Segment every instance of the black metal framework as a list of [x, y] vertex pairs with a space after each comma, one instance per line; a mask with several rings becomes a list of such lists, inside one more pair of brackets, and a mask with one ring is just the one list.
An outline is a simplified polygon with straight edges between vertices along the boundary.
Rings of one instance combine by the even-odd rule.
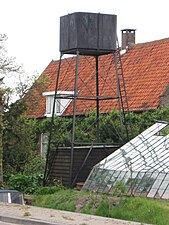
[[[77, 49], [75, 61], [75, 66], [74, 89], [73, 94], [63, 95], [58, 94], [58, 88], [60, 80], [60, 72], [62, 61], [63, 54], [61, 54], [59, 62], [58, 72], [56, 80], [56, 86], [54, 99], [53, 110], [51, 121], [51, 125], [49, 138], [48, 149], [47, 153], [46, 166], [44, 178], [44, 185], [48, 183], [48, 179], [50, 179], [50, 173], [52, 169], [52, 165], [54, 160], [53, 158], [56, 157], [57, 151], [57, 145], [55, 148], [55, 154], [50, 155], [51, 149], [51, 145], [53, 145], [52, 140], [52, 135], [54, 131], [53, 126], [54, 124], [55, 112], [54, 108], [56, 99], [68, 99], [72, 102], [73, 106], [72, 123], [71, 148], [70, 173], [70, 182], [69, 186], [71, 187], [75, 185], [77, 175], [81, 169], [77, 170], [77, 174], [75, 177], [73, 176], [74, 154], [74, 147], [77, 146], [85, 145], [86, 143], [79, 142], [75, 140], [75, 132], [77, 120], [79, 117], [76, 112], [77, 110], [77, 101], [83, 101], [87, 100], [92, 102], [95, 101], [96, 117], [94, 122], [96, 127], [96, 141], [95, 145], [105, 144], [107, 143], [100, 143], [100, 130], [99, 126], [100, 106], [100, 102], [103, 102], [105, 100], [117, 100], [118, 104], [118, 107], [120, 114], [121, 134], [119, 134], [121, 141], [119, 145], [124, 143], [124, 132], [127, 132], [127, 138], [129, 138], [128, 133], [128, 129], [130, 129], [125, 122], [125, 113], [129, 113], [126, 90], [125, 86], [121, 59], [120, 52], [117, 50], [116, 52], [112, 52], [112, 61], [110, 67], [115, 66], [115, 78], [117, 85], [117, 89], [113, 96], [106, 96], [100, 95], [101, 89], [99, 93], [99, 56], [93, 56], [95, 61], [95, 74], [93, 78], [95, 77], [95, 85], [96, 83], [95, 91], [96, 89], [95, 95], [81, 96], [78, 93], [79, 68], [79, 59], [80, 55]], [[91, 146], [91, 152], [93, 143], [92, 140], [90, 144]], [[125, 125], [125, 131], [122, 129]], [[87, 160], [85, 157], [85, 161]], [[87, 57], [89, 56], [84, 56]]]
[[[129, 138], [128, 131], [129, 127], [125, 120], [125, 114], [129, 112], [126, 89], [125, 84], [119, 45], [116, 34], [116, 15], [110, 15], [90, 13], [74, 13], [63, 17], [61, 17], [60, 24], [61, 29], [60, 36], [60, 48], [61, 54], [59, 62], [54, 99], [48, 147], [45, 172], [44, 177], [44, 185], [47, 183], [52, 169], [53, 158], [55, 157], [60, 143], [57, 140], [57, 146], [55, 146], [55, 154], [51, 154], [52, 144], [52, 136], [54, 131], [55, 103], [57, 99], [65, 100], [67, 101], [67, 105], [63, 104], [65, 108], [71, 102], [72, 108], [72, 115], [71, 112], [72, 123], [70, 147], [71, 147], [70, 158], [70, 171], [69, 175], [70, 179], [69, 186], [74, 186], [79, 173], [82, 169], [83, 166], [81, 166], [74, 176], [74, 150], [75, 146], [83, 146], [88, 143], [84, 143], [80, 140], [76, 140], [76, 125], [81, 115], [77, 109], [78, 102], [81, 101], [85, 108], [85, 101], [92, 102], [86, 106], [90, 112], [90, 106], [96, 110], [96, 115], [94, 120], [90, 126], [95, 126], [96, 130], [95, 135], [96, 133], [95, 143], [92, 139], [89, 144], [91, 147], [82, 164], [83, 165], [91, 153], [93, 145], [102, 145], [106, 146], [107, 143], [101, 143], [100, 138], [100, 121], [101, 105], [106, 101], [117, 101], [117, 107], [120, 113], [120, 118], [121, 132], [118, 134], [120, 141], [119, 145], [124, 143], [124, 133], [125, 131], [128, 140]], [[88, 63], [89, 67], [91, 67], [91, 61], [94, 60], [95, 70], [92, 75], [90, 80], [88, 82], [81, 77], [81, 72], [86, 69], [79, 66], [81, 54]], [[63, 79], [67, 79], [66, 77], [69, 70], [73, 70], [73, 66], [75, 69], [75, 74], [73, 84], [70, 84], [72, 93], [60, 94], [59, 91], [68, 91], [66, 90], [59, 90], [59, 84], [63, 82]], [[64, 71], [64, 75], [60, 80], [61, 67], [63, 62], [62, 58], [64, 54], [72, 54], [76, 56], [75, 58], [69, 59], [68, 66], [68, 70]], [[103, 90], [108, 84], [111, 91], [110, 95], [105, 95]], [[108, 67], [105, 66], [106, 63], [103, 57], [110, 54], [110, 58]], [[85, 96], [81, 93], [85, 87], [88, 92]], [[90, 83], [94, 80], [95, 82], [95, 87], [90, 88]], [[115, 70], [113, 73], [114, 77], [110, 76], [110, 72], [114, 66]], [[111, 81], [107, 84], [107, 77]], [[81, 82], [81, 86], [79, 88], [79, 81]], [[103, 112], [101, 113], [109, 112], [108, 111]], [[124, 126], [126, 127], [124, 132]], [[69, 86], [68, 89], [70, 93]]]

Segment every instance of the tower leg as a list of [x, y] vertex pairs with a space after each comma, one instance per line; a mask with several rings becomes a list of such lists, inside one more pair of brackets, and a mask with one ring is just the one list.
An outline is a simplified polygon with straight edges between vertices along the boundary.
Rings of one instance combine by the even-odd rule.
[[99, 107], [99, 72], [98, 63], [98, 59], [99, 57], [97, 56], [95, 57], [96, 61], [96, 135], [97, 143], [101, 142], [100, 141], [99, 128], [99, 110], [100, 112]]
[[122, 143], [124, 143], [124, 139], [123, 124], [123, 112], [121, 102], [122, 99], [120, 87], [120, 83], [118, 71], [118, 66], [116, 52], [112, 53], [114, 54], [114, 58], [116, 73], [117, 89], [117, 94], [118, 104], [118, 108], [120, 116], [120, 121], [121, 135]]
[[70, 167], [70, 187], [72, 186], [73, 176], [73, 163], [74, 153], [75, 137], [75, 132], [76, 116], [76, 110], [77, 104], [78, 88], [78, 75], [79, 71], [78, 73], [79, 61], [79, 51], [77, 51], [76, 54], [76, 68], [75, 77], [74, 90], [73, 109], [73, 113], [72, 130], [72, 135], [71, 146], [71, 150]]
[[53, 128], [54, 122], [55, 112], [56, 98], [58, 90], [59, 80], [61, 64], [62, 56], [64, 55], [60, 54], [60, 58], [59, 62], [57, 75], [56, 79], [55, 92], [53, 106], [51, 121], [49, 134], [48, 145], [46, 158], [46, 162], [44, 175], [43, 180], [43, 186], [45, 186], [47, 184], [49, 175], [50, 173], [51, 167], [52, 169], [52, 165], [53, 159], [51, 162], [50, 152], [51, 154], [51, 144]]

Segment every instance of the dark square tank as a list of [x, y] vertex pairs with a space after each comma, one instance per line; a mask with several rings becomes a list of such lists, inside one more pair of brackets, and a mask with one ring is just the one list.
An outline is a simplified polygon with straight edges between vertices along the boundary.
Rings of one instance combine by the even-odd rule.
[[76, 54], [77, 49], [81, 55], [98, 55], [107, 54], [111, 52], [116, 50], [116, 39], [117, 19], [116, 15], [103, 14], [97, 13], [93, 13], [78, 12], [70, 14], [60, 17], [60, 52], [66, 54]]

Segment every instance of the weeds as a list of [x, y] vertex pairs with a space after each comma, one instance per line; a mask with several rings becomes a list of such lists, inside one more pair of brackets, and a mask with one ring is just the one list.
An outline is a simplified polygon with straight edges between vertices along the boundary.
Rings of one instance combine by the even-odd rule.
[[107, 195], [78, 191], [67, 189], [61, 189], [53, 194], [42, 195], [38, 194], [39, 195], [34, 195], [35, 205], [38, 206], [51, 208], [75, 212], [79, 212], [89, 214], [113, 218], [138, 222], [143, 223], [163, 225], [168, 225], [169, 217], [169, 204], [168, 202], [150, 199], [135, 197], [127, 197], [121, 196], [119, 197], [111, 195]]
[[24, 217], [28, 217], [32, 215], [28, 212], [25, 212], [24, 215]]

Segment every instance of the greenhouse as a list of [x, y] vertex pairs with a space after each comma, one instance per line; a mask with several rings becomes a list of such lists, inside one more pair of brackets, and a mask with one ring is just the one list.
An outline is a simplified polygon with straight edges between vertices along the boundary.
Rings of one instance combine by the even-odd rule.
[[83, 187], [84, 190], [91, 190], [95, 192], [110, 193], [110, 194], [122, 192], [128, 195], [137, 196], [143, 196], [153, 198], [169, 199], [169, 131], [168, 122], [158, 121], [153, 125], [136, 137], [103, 160], [93, 168]]

